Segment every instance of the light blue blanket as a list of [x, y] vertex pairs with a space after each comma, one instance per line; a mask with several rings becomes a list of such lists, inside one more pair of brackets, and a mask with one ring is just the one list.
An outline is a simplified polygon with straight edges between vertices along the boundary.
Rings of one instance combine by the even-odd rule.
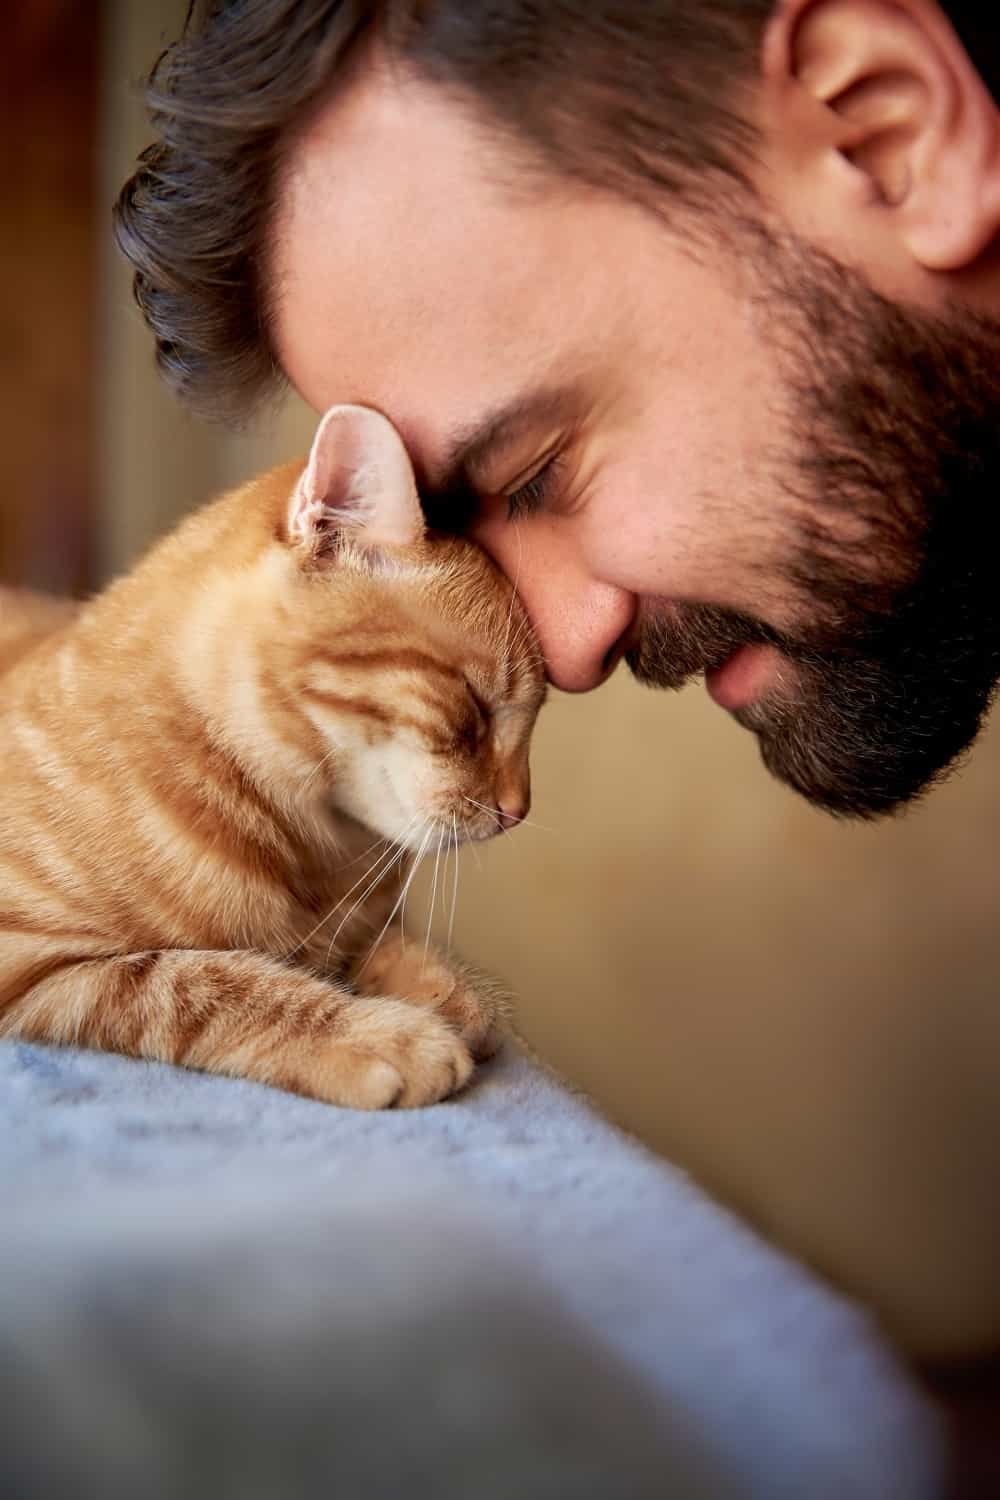
[[255, 1086], [94, 1053], [0, 1044], [0, 1155], [4, 1224], [0, 1240], [0, 1494], [26, 1500], [424, 1500], [618, 1500], [733, 1495], [785, 1500], [926, 1500], [942, 1493], [942, 1453], [937, 1423], [866, 1316], [772, 1249], [672, 1168], [614, 1129], [511, 1046], [461, 1098], [425, 1111], [355, 1114]]

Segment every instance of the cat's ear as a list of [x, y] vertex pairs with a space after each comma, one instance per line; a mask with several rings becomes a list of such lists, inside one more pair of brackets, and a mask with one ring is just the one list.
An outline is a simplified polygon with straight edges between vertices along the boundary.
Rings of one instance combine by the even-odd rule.
[[329, 545], [338, 535], [348, 536], [358, 545], [376, 550], [410, 545], [421, 540], [425, 527], [412, 466], [400, 436], [388, 419], [374, 409], [342, 404], [327, 411], [319, 424], [306, 467], [293, 490], [288, 515], [289, 540], [314, 552]]

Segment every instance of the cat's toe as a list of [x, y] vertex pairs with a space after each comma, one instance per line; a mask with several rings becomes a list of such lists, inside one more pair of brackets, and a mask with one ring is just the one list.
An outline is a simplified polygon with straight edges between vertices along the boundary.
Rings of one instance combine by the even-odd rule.
[[397, 1105], [405, 1089], [404, 1079], [397, 1068], [380, 1058], [376, 1057], [359, 1066], [353, 1084], [347, 1091], [349, 1098], [343, 1101], [353, 1108], [376, 1110], [393, 1108]]
[[476, 1062], [486, 1061], [493, 1057], [501, 1048], [508, 1033], [508, 1029], [505, 1025], [498, 1022], [490, 1022], [479, 1036], [472, 1037], [467, 1039], [472, 1055]]
[[493, 1056], [500, 1048], [510, 1029], [511, 1003], [508, 995], [498, 983], [477, 975], [471, 981], [464, 976], [459, 978], [447, 1000], [438, 1010], [458, 1032], [476, 1061], [483, 1061]]
[[403, 1057], [396, 1062], [403, 1076], [403, 1088], [395, 1103], [400, 1107], [418, 1107], [439, 1102], [459, 1090], [467, 1084], [474, 1070], [474, 1061], [469, 1049], [448, 1025], [432, 1014], [423, 1014], [418, 1017], [425, 1024], [419, 1028], [420, 1034], [407, 1039], [402, 1046]]
[[470, 1050], [453, 1028], [434, 1012], [421, 1010], [394, 999], [358, 999], [349, 1009], [327, 1046], [323, 1096], [332, 1102], [363, 1109], [410, 1108], [435, 1104], [466, 1085], [475, 1067]]

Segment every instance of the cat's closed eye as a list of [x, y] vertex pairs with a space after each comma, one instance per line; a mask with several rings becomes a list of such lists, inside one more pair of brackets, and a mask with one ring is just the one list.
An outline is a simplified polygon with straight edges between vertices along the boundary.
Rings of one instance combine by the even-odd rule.
[[468, 681], [466, 687], [466, 700], [458, 714], [454, 723], [454, 736], [457, 747], [469, 754], [478, 750], [488, 730], [491, 719], [490, 709]]

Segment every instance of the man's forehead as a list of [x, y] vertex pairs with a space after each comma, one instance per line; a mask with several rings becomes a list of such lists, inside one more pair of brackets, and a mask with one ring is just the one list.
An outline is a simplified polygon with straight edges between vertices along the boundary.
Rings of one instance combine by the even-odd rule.
[[442, 315], [490, 309], [489, 279], [501, 282], [508, 297], [529, 247], [511, 248], [513, 225], [521, 218], [491, 181], [490, 160], [470, 150], [469, 138], [474, 129], [467, 116], [429, 87], [385, 76], [380, 69], [331, 99], [289, 150], [275, 215], [272, 261], [276, 292], [274, 309], [279, 356], [294, 365], [302, 312], [312, 319], [335, 315], [349, 340], [377, 337], [380, 343], [429, 340]]
[[[545, 326], [539, 247], [474, 175], [441, 162], [433, 171], [419, 152], [406, 170], [368, 140], [352, 158], [347, 144], [329, 130], [304, 146], [312, 158], [298, 167], [279, 210], [273, 260], [276, 292], [271, 319], [277, 359], [294, 387], [317, 410], [341, 400], [360, 400], [381, 406], [425, 452], [433, 436], [437, 463], [447, 436], [480, 421], [484, 411], [511, 399], [536, 376], [550, 339]], [[426, 408], [442, 414], [431, 435], [420, 417]]]
[[[553, 183], [551, 192], [511, 193], [507, 180], [498, 183], [492, 155], [471, 149], [477, 130], [467, 114], [430, 86], [403, 80], [368, 79], [329, 102], [295, 144], [276, 218], [272, 260], [275, 290], [271, 330], [278, 359], [295, 390], [317, 411], [343, 400], [380, 408], [399, 428], [419, 467], [433, 480], [449, 478], [463, 450], [481, 442], [490, 423], [499, 429], [566, 398], [560, 387], [595, 363], [594, 349], [629, 307], [629, 267], [636, 264], [637, 211], [573, 185]], [[638, 227], [648, 237], [648, 219]]]

